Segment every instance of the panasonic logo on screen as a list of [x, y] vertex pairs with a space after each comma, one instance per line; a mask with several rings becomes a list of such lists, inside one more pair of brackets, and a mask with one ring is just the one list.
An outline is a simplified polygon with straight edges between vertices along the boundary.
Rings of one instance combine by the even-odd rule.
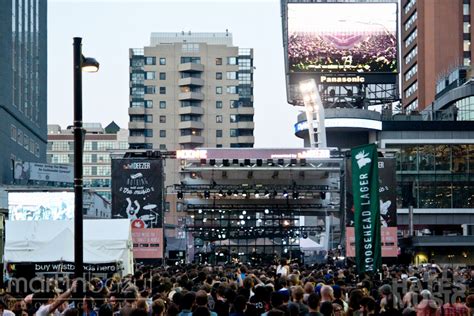
[[360, 76], [350, 77], [335, 77], [321, 76], [321, 80], [320, 78], [321, 83], [363, 83], [365, 82], [365, 78]]

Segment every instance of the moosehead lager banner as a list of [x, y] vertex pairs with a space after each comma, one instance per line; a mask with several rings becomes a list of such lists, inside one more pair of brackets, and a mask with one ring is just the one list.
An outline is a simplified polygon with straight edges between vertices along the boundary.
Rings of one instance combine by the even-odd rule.
[[377, 148], [375, 144], [367, 145], [356, 147], [351, 150], [352, 168], [352, 184], [354, 204], [354, 219], [356, 255], [355, 258], [358, 272], [374, 272], [381, 268], [381, 230], [379, 192], [379, 182], [378, 169]]

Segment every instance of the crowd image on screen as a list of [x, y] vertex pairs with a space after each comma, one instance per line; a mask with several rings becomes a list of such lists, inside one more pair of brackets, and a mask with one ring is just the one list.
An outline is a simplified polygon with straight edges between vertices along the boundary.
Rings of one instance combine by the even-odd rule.
[[358, 33], [331, 34], [300, 32], [294, 32], [289, 34], [288, 43], [288, 60], [290, 71], [343, 72], [397, 72], [397, 42], [395, 34], [387, 32], [358, 34]]
[[137, 265], [133, 275], [117, 275], [107, 278], [93, 276], [85, 282], [84, 295], [78, 298], [75, 294], [79, 283], [66, 278], [46, 280], [50, 286], [45, 290], [30, 292], [16, 292], [12, 286], [13, 280], [7, 280], [0, 296], [0, 314], [5, 315], [79, 315], [90, 316], [103, 315], [224, 316], [285, 316], [420, 315], [432, 316], [463, 315], [474, 315], [474, 269], [452, 265], [445, 266], [434, 263], [419, 265], [383, 265], [380, 271], [373, 274], [357, 273], [356, 268], [344, 262], [330, 262], [310, 266], [291, 262], [283, 258], [272, 263], [256, 265], [237, 263], [229, 263], [218, 265], [192, 263], [172, 265]]

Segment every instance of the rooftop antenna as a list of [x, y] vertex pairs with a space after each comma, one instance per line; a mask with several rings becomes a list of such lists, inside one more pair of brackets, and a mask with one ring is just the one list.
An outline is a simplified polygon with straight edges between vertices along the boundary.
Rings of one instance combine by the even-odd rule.
[[230, 35], [228, 33], [228, 29], [226, 29], [226, 36]]

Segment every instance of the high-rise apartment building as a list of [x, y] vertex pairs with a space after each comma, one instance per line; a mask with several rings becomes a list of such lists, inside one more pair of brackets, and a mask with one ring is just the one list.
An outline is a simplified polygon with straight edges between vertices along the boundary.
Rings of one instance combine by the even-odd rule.
[[449, 85], [458, 80], [460, 70], [468, 71], [471, 67], [471, 58], [473, 48], [471, 44], [472, 31], [471, 24], [471, 16], [474, 12], [472, 7], [471, 0], [401, 0], [401, 63], [402, 85], [402, 102], [405, 109], [409, 111], [416, 110], [423, 110], [434, 101], [437, 95]]
[[21, 161], [42, 162], [46, 161], [47, 126], [47, 0], [12, 0], [1, 2], [0, 14], [0, 135], [0, 184], [10, 184], [13, 180], [13, 161]]
[[[227, 147], [246, 148], [254, 146], [253, 69], [253, 49], [243, 49], [233, 46], [231, 33], [182, 33], [152, 33], [150, 46], [139, 49], [130, 49], [130, 74], [129, 141], [131, 149], [145, 149], [166, 150], [189, 149], [200, 147]], [[175, 172], [173, 166], [167, 166], [167, 184], [177, 183], [171, 181], [170, 172]]]
[[[111, 201], [111, 153], [116, 153], [128, 149], [128, 131], [119, 127], [116, 123], [112, 122], [104, 129], [100, 123], [84, 123], [84, 129], [86, 130], [83, 160], [84, 165], [83, 169], [84, 187], [92, 189], [106, 199]], [[48, 125], [48, 142], [47, 159], [48, 163], [73, 164], [74, 160], [74, 136], [72, 126], [68, 126], [65, 130], [58, 125]]]

